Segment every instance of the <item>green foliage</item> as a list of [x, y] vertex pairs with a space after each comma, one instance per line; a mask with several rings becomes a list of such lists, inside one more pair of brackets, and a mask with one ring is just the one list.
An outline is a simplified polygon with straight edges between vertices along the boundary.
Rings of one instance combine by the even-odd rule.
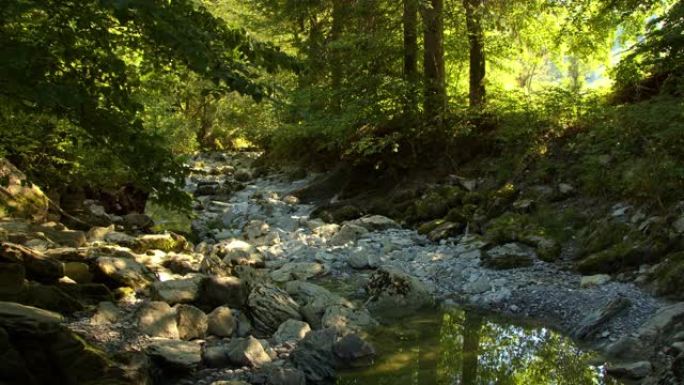
[[179, 190], [184, 181], [183, 161], [170, 148], [177, 138], [169, 137], [170, 130], [145, 120], [145, 101], [135, 97], [139, 92], [144, 75], [150, 71], [168, 73], [187, 68], [213, 83], [215, 93], [239, 92], [260, 100], [268, 91], [268, 87], [258, 82], [258, 73], [292, 65], [291, 60], [274, 48], [254, 41], [242, 30], [230, 28], [203, 8], [197, 8], [191, 0], [172, 1], [49, 1], [24, 0], [4, 3], [0, 9], [3, 21], [0, 31], [0, 70], [2, 113], [0, 124], [3, 128], [2, 153], [15, 161], [39, 182], [57, 186], [79, 181], [84, 184], [131, 182], [165, 203], [186, 206], [190, 198]]

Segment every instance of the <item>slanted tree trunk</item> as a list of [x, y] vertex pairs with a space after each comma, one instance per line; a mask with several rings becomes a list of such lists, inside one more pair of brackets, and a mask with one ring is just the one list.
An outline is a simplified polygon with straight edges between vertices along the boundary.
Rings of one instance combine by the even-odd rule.
[[424, 98], [424, 111], [427, 120], [438, 124], [442, 122], [446, 111], [447, 97], [445, 83], [445, 72], [443, 38], [443, 0], [426, 0], [421, 8], [423, 21], [424, 41], [424, 79], [425, 83]]
[[470, 49], [469, 92], [469, 100], [471, 108], [477, 109], [482, 107], [485, 101], [485, 85], [484, 83], [486, 70], [482, 24], [483, 0], [464, 0], [464, 5], [466, 12], [466, 24]]
[[418, 0], [404, 0], [403, 5], [403, 34], [404, 42], [403, 73], [407, 86], [407, 91], [404, 111], [405, 115], [410, 116], [415, 112], [418, 101], [418, 96], [416, 90], [416, 86], [418, 78], [417, 62], [418, 56], [418, 34], [417, 30], [418, 20]]

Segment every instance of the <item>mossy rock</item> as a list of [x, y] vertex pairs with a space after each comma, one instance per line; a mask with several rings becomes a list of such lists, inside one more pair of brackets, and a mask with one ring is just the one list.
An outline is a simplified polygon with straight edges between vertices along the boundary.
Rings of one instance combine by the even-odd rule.
[[582, 238], [582, 255], [586, 256], [600, 252], [612, 246], [623, 242], [626, 237], [637, 237], [641, 238], [641, 235], [637, 233], [628, 224], [612, 221], [603, 220], [596, 222], [583, 230], [585, 235], [580, 237]]
[[426, 235], [436, 228], [446, 222], [445, 221], [444, 219], [436, 219], [428, 222], [426, 222], [420, 225], [417, 230], [419, 234], [424, 235]]
[[312, 212], [311, 217], [321, 219], [327, 223], [338, 223], [359, 218], [364, 214], [359, 207], [351, 204], [343, 204], [345, 205], [329, 206], [321, 206], [317, 208]]
[[464, 212], [463, 208], [454, 208], [450, 210], [449, 211], [445, 217], [445, 220], [450, 222], [467, 223], [472, 216], [472, 215], [473, 214], [469, 215], [464, 214]]
[[425, 194], [415, 203], [414, 210], [414, 219], [418, 221], [445, 217], [444, 216], [448, 213], [449, 209], [461, 204], [464, 193], [461, 189], [451, 186], [443, 186], [434, 189]]
[[630, 267], [636, 267], [642, 264], [649, 262], [648, 258], [649, 252], [648, 248], [635, 242], [626, 241], [614, 245], [602, 251], [590, 255], [579, 262], [577, 266], [578, 271], [584, 274], [597, 274], [601, 273], [606, 274], [628, 269]]
[[519, 242], [535, 248], [537, 256], [542, 260], [546, 262], [553, 262], [559, 257], [561, 250], [561, 245], [554, 239], [540, 226], [535, 223], [532, 217], [526, 214], [507, 212], [489, 223], [484, 238], [493, 243]]
[[456, 236], [462, 233], [465, 227], [463, 223], [446, 221], [429, 232], [428, 237], [431, 241], [436, 242], [447, 238]]
[[664, 262], [656, 268], [655, 272], [651, 276], [656, 294], [659, 295], [671, 297], [680, 300], [684, 299], [684, 251], [668, 255]]

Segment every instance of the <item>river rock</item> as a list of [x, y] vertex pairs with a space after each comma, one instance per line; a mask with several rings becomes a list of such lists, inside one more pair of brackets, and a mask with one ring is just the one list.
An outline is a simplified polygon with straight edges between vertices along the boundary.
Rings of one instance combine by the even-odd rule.
[[270, 227], [266, 222], [259, 220], [252, 220], [246, 224], [242, 229], [244, 238], [247, 240], [253, 241], [265, 236], [269, 233]]
[[231, 337], [235, 330], [237, 321], [231, 309], [225, 306], [220, 306], [213, 310], [208, 316], [208, 334], [220, 337]]
[[433, 305], [434, 301], [427, 287], [418, 279], [392, 266], [382, 266], [371, 275], [366, 286], [366, 290], [370, 297], [368, 307], [374, 314], [377, 313], [387, 317], [399, 317], [411, 314], [417, 310], [424, 307]]
[[195, 342], [175, 340], [160, 340], [151, 342], [145, 351], [154, 361], [163, 366], [173, 370], [190, 371], [198, 367], [202, 360], [201, 345]]
[[346, 335], [352, 333], [358, 333], [378, 325], [377, 321], [374, 319], [366, 309], [356, 309], [346, 306], [334, 305], [327, 308], [321, 319], [321, 324], [323, 328], [331, 328], [337, 330], [340, 335]]
[[40, 252], [21, 245], [7, 242], [3, 242], [0, 246], [0, 262], [18, 263], [24, 266], [28, 278], [45, 283], [54, 283], [60, 278], [64, 276], [64, 268], [63, 263], [48, 257]]
[[148, 268], [132, 259], [111, 257], [98, 257], [95, 262], [96, 275], [98, 274], [104, 278], [106, 283], [116, 286], [128, 286], [137, 290], [145, 288], [153, 283], [156, 279], [153, 274]]
[[625, 298], [620, 297], [611, 301], [590, 313], [576, 326], [572, 333], [575, 338], [582, 339], [586, 338], [598, 331], [600, 327], [614, 317], [627, 309], [631, 306], [631, 301]]
[[215, 277], [211, 276], [203, 279], [201, 284], [199, 300], [211, 307], [215, 307], [225, 305], [235, 308], [241, 308], [247, 303], [248, 291], [245, 282], [237, 277]]
[[166, 302], [170, 305], [174, 305], [180, 303], [190, 303], [198, 300], [200, 292], [200, 287], [203, 277], [199, 276], [191, 278], [154, 282], [151, 288], [152, 299]]
[[581, 277], [580, 288], [591, 288], [603, 285], [611, 281], [611, 277], [606, 274], [597, 274], [599, 275], [585, 276]]
[[301, 304], [300, 311], [305, 320], [310, 324], [312, 328], [317, 329], [321, 328], [322, 322], [322, 318], [325, 312], [329, 307], [337, 305], [352, 308], [354, 305], [348, 300], [318, 285], [303, 281], [292, 281], [287, 283], [285, 287], [287, 292], [289, 293]]
[[177, 325], [175, 309], [171, 308], [167, 303], [158, 301], [144, 303], [138, 310], [136, 314], [137, 324], [140, 331], [152, 337], [175, 339], [179, 339], [179, 331]]
[[327, 270], [325, 266], [316, 262], [291, 262], [284, 265], [270, 274], [271, 279], [276, 282], [281, 283], [294, 280], [304, 280], [326, 274]]
[[527, 267], [532, 265], [535, 257], [534, 252], [527, 247], [517, 243], [510, 243], [494, 247], [486, 251], [482, 256], [481, 263], [484, 267], [503, 270], [523, 267]]
[[104, 240], [105, 242], [114, 244], [132, 249], [136, 249], [138, 246], [138, 239], [134, 237], [124, 233], [115, 231], [109, 231], [104, 236]]
[[356, 334], [348, 334], [341, 338], [334, 344], [333, 349], [338, 363], [338, 367], [361, 367], [370, 365], [375, 357], [376, 353], [374, 347]]
[[222, 242], [214, 246], [214, 251], [218, 257], [223, 259], [224, 262], [230, 265], [245, 265], [259, 267], [263, 266], [263, 256], [258, 252], [254, 246], [244, 241], [236, 239], [231, 239]]
[[607, 365], [606, 370], [610, 375], [619, 378], [624, 378], [632, 380], [638, 380], [647, 377], [652, 371], [652, 364], [648, 361], [638, 361], [640, 362], [620, 363], [616, 363]]
[[299, 305], [292, 299], [288, 293], [276, 287], [267, 285], [259, 285], [253, 289], [248, 298], [247, 306], [255, 327], [257, 331], [266, 335], [270, 335], [274, 333], [281, 324], [289, 319], [301, 320], [301, 316], [299, 310]]
[[90, 319], [90, 323], [94, 325], [102, 325], [114, 323], [118, 322], [124, 316], [124, 312], [115, 305], [113, 302], [104, 301], [99, 303], [96, 311]]
[[307, 379], [307, 383], [319, 384], [332, 379], [335, 377], [336, 358], [333, 350], [337, 337], [336, 331], [332, 329], [322, 329], [310, 332], [306, 336], [297, 346], [292, 354], [292, 360], [296, 367], [302, 371]]
[[57, 313], [41, 309], [12, 302], [0, 302], [0, 326], [10, 330], [24, 330], [42, 334], [48, 334], [55, 331], [59, 328], [59, 324], [63, 321], [63, 317]]
[[90, 266], [88, 264], [81, 262], [64, 262], [64, 275], [72, 280], [77, 283], [91, 283], [93, 280], [93, 275], [90, 270]]
[[285, 342], [290, 342], [295, 343], [299, 341], [305, 337], [307, 333], [311, 331], [309, 324], [305, 322], [291, 319], [286, 321], [279, 326], [273, 337], [277, 344], [281, 344]]
[[190, 305], [179, 305], [175, 307], [176, 315], [176, 320], [179, 336], [179, 338], [183, 340], [204, 339], [207, 333], [208, 327], [208, 318], [206, 314], [199, 309]]
[[222, 342], [216, 343], [209, 343], [204, 344], [202, 354], [202, 358], [205, 365], [211, 368], [222, 368], [226, 367], [231, 366], [231, 362], [228, 356], [228, 352], [227, 345], [221, 341]]
[[21, 292], [24, 286], [25, 275], [25, 269], [23, 265], [18, 263], [0, 263], [0, 298], [12, 297]]
[[640, 327], [637, 332], [640, 339], [649, 342], [654, 341], [659, 336], [670, 330], [679, 320], [684, 319], [684, 302], [680, 302], [678, 303], [661, 308], [653, 317]]
[[137, 245], [136, 250], [140, 252], [150, 250], [160, 250], [166, 252], [181, 252], [188, 249], [190, 246], [187, 240], [183, 236], [172, 233], [166, 233], [162, 234], [149, 234], [143, 235], [137, 238]]
[[263, 370], [258, 371], [254, 377], [259, 380], [255, 380], [254, 383], [266, 385], [306, 385], [306, 378], [303, 372], [294, 368], [288, 367], [280, 367], [272, 364], [264, 367]]
[[343, 225], [337, 233], [330, 238], [329, 244], [335, 246], [342, 246], [348, 243], [352, 242], [356, 242], [361, 236], [366, 234], [369, 231], [363, 227], [356, 225], [347, 223]]
[[320, 220], [312, 220], [307, 224], [312, 230], [313, 234], [325, 239], [331, 239], [340, 229], [340, 225], [332, 223], [331, 224], [327, 224]]
[[258, 367], [270, 362], [271, 362], [271, 357], [267, 354], [262, 345], [258, 340], [251, 336], [246, 338], [236, 338], [231, 340], [227, 347], [227, 353], [230, 361], [237, 365], [242, 366]]
[[145, 214], [134, 213], [130, 213], [123, 216], [123, 224], [127, 229], [136, 230], [144, 230], [151, 229], [154, 225], [154, 220], [149, 216]]
[[360, 226], [370, 231], [382, 231], [390, 229], [397, 229], [401, 227], [397, 222], [387, 217], [379, 215], [370, 215], [348, 222], [351, 224]]
[[376, 268], [380, 265], [381, 261], [380, 256], [375, 253], [364, 248], [358, 248], [347, 258], [347, 262], [352, 268], [357, 269], [363, 269]]
[[433, 242], [437, 242], [441, 240], [449, 238], [454, 237], [462, 233], [466, 226], [462, 223], [454, 222], [446, 222], [439, 225], [428, 233], [428, 239]]

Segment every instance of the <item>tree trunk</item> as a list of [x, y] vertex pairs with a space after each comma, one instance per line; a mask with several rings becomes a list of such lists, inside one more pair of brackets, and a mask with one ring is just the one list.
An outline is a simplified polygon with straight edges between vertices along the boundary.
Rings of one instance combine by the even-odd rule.
[[333, 0], [332, 5], [332, 23], [328, 40], [329, 63], [331, 80], [332, 96], [331, 104], [334, 111], [339, 111], [341, 107], [341, 102], [339, 96], [339, 90], [341, 86], [343, 75], [343, 56], [340, 47], [335, 45], [340, 39], [342, 35], [348, 0]]
[[486, 69], [484, 47], [482, 22], [483, 0], [464, 0], [464, 5], [466, 12], [466, 24], [470, 49], [469, 97], [469, 100], [471, 108], [481, 108], [485, 100], [485, 86], [484, 82]]
[[427, 119], [438, 124], [442, 122], [446, 111], [445, 69], [444, 60], [443, 35], [443, 0], [427, 0], [422, 8], [423, 25], [424, 35], [424, 75], [425, 79], [424, 110]]
[[407, 91], [404, 111], [405, 115], [410, 116], [414, 114], [418, 101], [416, 89], [417, 80], [418, 38], [417, 26], [418, 22], [418, 0], [404, 0], [403, 19], [404, 54], [403, 61], [404, 66], [403, 73], [407, 87]]

